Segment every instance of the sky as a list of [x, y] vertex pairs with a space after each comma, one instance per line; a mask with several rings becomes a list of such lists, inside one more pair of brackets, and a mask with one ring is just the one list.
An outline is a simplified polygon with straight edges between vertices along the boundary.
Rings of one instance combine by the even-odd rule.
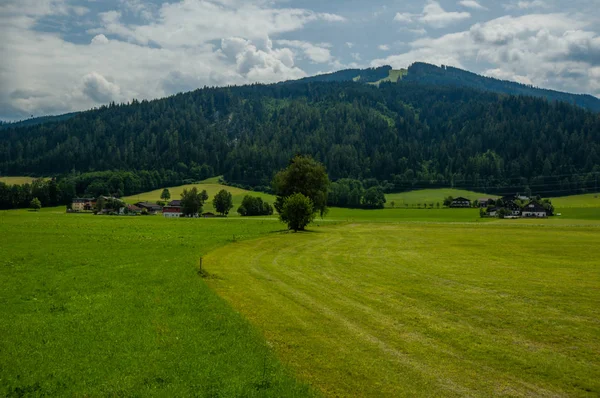
[[400, 1], [316, 0], [64, 0], [0, 0], [0, 120], [9, 121], [89, 109], [109, 103], [158, 98], [207, 86], [236, 85], [257, 82], [270, 83], [348, 68], [359, 68], [389, 65], [395, 68], [405, 68], [418, 61], [455, 66], [485, 75], [558, 90], [600, 96], [600, 8], [595, 0], [404, 0]]

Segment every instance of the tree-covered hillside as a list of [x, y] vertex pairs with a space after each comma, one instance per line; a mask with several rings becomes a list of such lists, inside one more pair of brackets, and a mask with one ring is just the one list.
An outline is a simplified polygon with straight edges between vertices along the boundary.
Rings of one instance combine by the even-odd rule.
[[437, 66], [424, 63], [415, 63], [408, 68], [408, 73], [403, 80], [427, 84], [474, 88], [480, 90], [513, 95], [520, 95], [544, 98], [550, 101], [561, 101], [580, 106], [596, 112], [600, 112], [600, 99], [590, 95], [574, 94], [539, 88], [510, 81], [501, 80], [488, 77], [481, 76], [471, 72], [448, 66], [437, 67]]
[[494, 94], [471, 89], [401, 81], [396, 84], [384, 83], [377, 87], [351, 82], [298, 82], [285, 84], [203, 89], [159, 100], [109, 106], [82, 113], [66, 121], [0, 131], [0, 174], [15, 175], [31, 173], [45, 176], [80, 171], [122, 170], [173, 171], [181, 178], [201, 178], [208, 174], [223, 175], [227, 181], [252, 186], [267, 186], [276, 171], [284, 167], [294, 154], [309, 154], [326, 165], [330, 178], [377, 179], [391, 189], [400, 190], [433, 186], [452, 186], [483, 190], [503, 187], [514, 191], [529, 186], [536, 192], [558, 194], [595, 189], [600, 169], [600, 117], [596, 114], [565, 103], [550, 103], [542, 99]]

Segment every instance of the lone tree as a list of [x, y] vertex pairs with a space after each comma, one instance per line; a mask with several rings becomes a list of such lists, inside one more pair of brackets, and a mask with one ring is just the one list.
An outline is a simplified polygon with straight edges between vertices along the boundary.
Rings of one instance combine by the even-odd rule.
[[275, 176], [272, 182], [273, 189], [277, 197], [273, 207], [281, 214], [283, 210], [284, 203], [286, 198], [294, 194], [300, 193], [309, 198], [312, 203], [313, 213], [319, 213], [322, 218], [327, 213], [327, 206], [328, 190], [330, 182], [325, 168], [322, 164], [308, 156], [296, 156], [290, 162], [287, 168], [278, 172]]
[[216, 194], [213, 200], [213, 206], [216, 211], [222, 215], [227, 215], [233, 207], [233, 201], [231, 193], [223, 189]]
[[37, 198], [33, 198], [30, 203], [30, 208], [36, 211], [40, 210], [42, 206], [40, 200], [36, 197]]
[[292, 229], [296, 232], [299, 230], [304, 230], [307, 225], [314, 220], [316, 214], [311, 199], [300, 193], [296, 193], [289, 196], [284, 199], [282, 209], [280, 212], [280, 220], [288, 225], [288, 229]]
[[165, 188], [162, 192], [160, 198], [165, 202], [170, 200], [171, 196], [169, 189]]
[[189, 190], [185, 189], [181, 195], [181, 207], [183, 215], [187, 217], [192, 217], [202, 212], [204, 201], [202, 193], [200, 193], [196, 187]]

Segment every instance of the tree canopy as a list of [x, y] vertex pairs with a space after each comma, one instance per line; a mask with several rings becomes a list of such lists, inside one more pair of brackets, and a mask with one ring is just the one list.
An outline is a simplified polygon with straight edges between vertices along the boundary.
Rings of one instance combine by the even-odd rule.
[[227, 215], [233, 207], [233, 198], [231, 193], [223, 189], [218, 192], [213, 199], [213, 206], [216, 211], [222, 215]]
[[328, 190], [330, 182], [324, 166], [309, 156], [295, 156], [287, 167], [276, 174], [272, 183], [273, 189], [277, 197], [275, 204], [277, 211], [281, 213], [285, 198], [293, 194], [300, 193], [309, 198], [315, 212], [319, 212], [323, 216], [327, 209], [327, 200]]

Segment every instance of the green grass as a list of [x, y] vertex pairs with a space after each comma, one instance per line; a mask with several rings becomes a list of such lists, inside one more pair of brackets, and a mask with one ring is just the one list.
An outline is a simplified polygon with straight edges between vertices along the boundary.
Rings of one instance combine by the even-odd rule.
[[409, 72], [405, 69], [400, 69], [396, 70], [392, 69], [389, 73], [388, 77], [380, 80], [376, 82], [370, 83], [369, 84], [375, 85], [379, 86], [382, 82], [389, 82], [396, 83], [404, 77]]
[[300, 376], [329, 396], [598, 396], [600, 392], [600, 331], [600, 277], [597, 254], [600, 250], [600, 226], [540, 225], [496, 222], [475, 224], [359, 224], [313, 228], [313, 232], [272, 236], [251, 241], [235, 243], [212, 252], [205, 259], [206, 268], [217, 277], [208, 283], [263, 332], [282, 360]]
[[83, 214], [65, 214], [63, 207], [44, 209], [40, 212], [16, 211], [0, 211], [0, 396], [273, 396], [311, 396], [306, 386], [299, 383], [276, 361], [262, 335], [211, 290], [197, 273], [200, 256], [228, 243], [272, 233], [281, 229], [283, 225], [273, 221], [243, 219], [223, 220], [165, 219], [161, 217], [114, 217]]
[[556, 198], [552, 198], [553, 205], [557, 208], [582, 208], [589, 207], [600, 208], [600, 193], [593, 193], [591, 194], [586, 194], [563, 197]]
[[[174, 187], [168, 187], [171, 195], [171, 200], [180, 199], [184, 189], [189, 189], [196, 187], [200, 190], [206, 190], [209, 196], [209, 200], [204, 204], [204, 211], [214, 211], [212, 204], [212, 200], [216, 194], [222, 189], [224, 189], [231, 193], [233, 197], [234, 207], [230, 213], [233, 216], [237, 215], [236, 211], [245, 196], [250, 195], [260, 197], [271, 204], [275, 201], [275, 197], [266, 193], [249, 191], [242, 189], [223, 185], [218, 182], [218, 176], [196, 184], [192, 184]], [[154, 202], [159, 201], [163, 188], [157, 190], [130, 196], [123, 198], [128, 203], [134, 203], [142, 201]]]
[[429, 206], [432, 202], [435, 207], [438, 202], [442, 207], [444, 198], [450, 196], [455, 197], [464, 197], [473, 201], [480, 198], [497, 197], [499, 196], [494, 195], [464, 190], [454, 189], [427, 189], [425, 190], [418, 190], [399, 193], [386, 194], [387, 206], [391, 206], [391, 202], [395, 201], [395, 207], [402, 207], [427, 204]]
[[22, 176], [18, 177], [1, 177], [0, 175], [0, 182], [2, 182], [9, 185], [20, 185], [29, 184], [34, 180], [37, 178], [31, 177]]

